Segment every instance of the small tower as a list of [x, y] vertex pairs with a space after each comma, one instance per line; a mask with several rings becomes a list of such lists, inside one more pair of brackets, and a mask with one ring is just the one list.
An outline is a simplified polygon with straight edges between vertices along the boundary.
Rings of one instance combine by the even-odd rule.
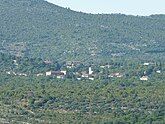
[[93, 72], [91, 67], [89, 67], [89, 74], [90, 76]]

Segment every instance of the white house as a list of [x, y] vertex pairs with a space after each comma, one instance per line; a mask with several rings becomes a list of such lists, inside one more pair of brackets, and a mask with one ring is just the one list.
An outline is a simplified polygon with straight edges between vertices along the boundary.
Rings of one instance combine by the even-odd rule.
[[66, 73], [66, 71], [48, 71], [47, 73], [46, 71], [46, 76], [50, 76], [57, 77], [59, 79], [63, 79], [65, 77]]
[[83, 78], [88, 78], [90, 76], [88, 74], [84, 73], [82, 75]]
[[147, 66], [151, 63], [145, 63], [143, 65]]
[[147, 81], [148, 80], [148, 76], [143, 76], [139, 79], [142, 81]]
[[156, 72], [160, 74], [161, 72], [161, 70], [157, 70]]
[[19, 76], [27, 76], [27, 74], [23, 73], [18, 73]]
[[93, 81], [95, 79], [92, 77], [88, 77], [90, 78], [88, 79]]
[[81, 78], [77, 78], [77, 80], [81, 80]]
[[45, 74], [41, 73], [39, 73], [38, 72], [37, 77], [39, 76], [43, 76]]
[[51, 71], [47, 72], [46, 71], [46, 76], [51, 76], [52, 72], [51, 74]]
[[63, 70], [60, 72], [63, 73], [65, 76], [67, 72], [68, 71]]
[[10, 75], [12, 73], [10, 71], [6, 72], [6, 73]]

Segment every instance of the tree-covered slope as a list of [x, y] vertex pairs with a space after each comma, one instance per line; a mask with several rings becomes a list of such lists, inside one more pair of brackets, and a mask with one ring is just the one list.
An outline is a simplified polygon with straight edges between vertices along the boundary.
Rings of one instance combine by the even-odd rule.
[[1, 0], [0, 3], [0, 52], [10, 53], [19, 56], [38, 57], [46, 59], [71, 60], [98, 60], [106, 60], [113, 57], [118, 57], [122, 56], [127, 57], [153, 59], [158, 58], [163, 58], [163, 54], [165, 54], [165, 15], [154, 15], [145, 17], [133, 16], [128, 16], [120, 14], [99, 14], [95, 15], [91, 14], [87, 14], [79, 12], [75, 12], [69, 9], [64, 8], [54, 5], [42, 0]]

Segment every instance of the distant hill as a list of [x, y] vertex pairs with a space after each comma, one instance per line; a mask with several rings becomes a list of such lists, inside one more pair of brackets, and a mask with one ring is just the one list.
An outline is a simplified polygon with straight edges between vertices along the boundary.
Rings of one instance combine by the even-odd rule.
[[142, 16], [129, 16], [121, 14], [87, 14], [73, 11], [67, 8], [63, 8], [52, 4], [42, 0], [0, 0], [0, 52], [14, 54], [12, 55], [21, 56], [34, 57], [38, 58], [59, 60], [63, 61], [67, 60], [90, 61], [104, 61], [108, 60], [112, 58], [118, 58], [151, 59], [165, 59], [165, 15], [153, 15], [144, 17]]

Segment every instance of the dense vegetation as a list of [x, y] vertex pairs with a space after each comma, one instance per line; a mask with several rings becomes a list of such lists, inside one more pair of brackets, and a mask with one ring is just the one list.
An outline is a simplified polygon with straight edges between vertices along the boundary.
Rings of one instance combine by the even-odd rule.
[[[0, 54], [1, 67], [0, 80], [0, 122], [8, 123], [21, 123], [25, 122], [32, 123], [53, 123], [51, 124], [58, 123], [100, 123], [107, 124], [105, 123], [123, 124], [132, 123], [143, 124], [147, 123], [152, 124], [164, 124], [165, 101], [164, 92], [165, 87], [164, 83], [165, 73], [165, 65], [164, 61], [152, 62], [151, 65], [146, 66], [140, 61], [130, 61], [112, 60], [109, 62], [110, 68], [102, 68], [98, 65], [92, 65], [93, 70], [100, 76], [93, 81], [85, 79], [80, 81], [76, 80], [76, 77], [73, 78], [75, 72], [83, 71], [89, 65], [82, 64], [67, 70], [69, 74], [65, 79], [58, 79], [54, 77], [40, 76], [36, 76], [36, 73], [45, 72], [51, 69], [58, 70], [65, 67], [65, 63], [53, 62], [50, 64], [45, 64], [42, 59], [24, 58], [4, 54]], [[124, 76], [120, 78], [114, 77], [108, 78], [108, 74], [114, 72], [121, 72]], [[149, 81], [140, 81], [139, 77], [143, 76], [144, 74], [149, 76]], [[13, 71], [16, 73], [26, 73], [29, 75], [27, 76], [16, 75], [7, 73], [9, 71]], [[156, 73], [157, 69], [161, 71], [161, 73]], [[17, 63], [14, 63], [13, 60], [17, 60]]]
[[113, 57], [131, 57], [135, 59], [137, 58], [146, 59], [160, 59], [164, 58], [163, 54], [165, 54], [165, 15], [153, 15], [145, 17], [133, 16], [129, 16], [121, 14], [110, 14], [112, 15], [100, 14], [95, 15], [91, 14], [87, 14], [79, 12], [75, 12], [67, 8], [67, 9], [54, 5], [42, 0], [1, 0], [0, 3], [0, 42], [1, 40], [0, 49], [1, 51], [13, 54], [19, 56], [38, 57], [46, 59], [63, 60], [93, 61], [101, 61], [108, 60]]
[[[129, 16], [121, 14], [87, 14], [73, 11], [68, 8], [63, 8], [49, 3], [43, 0], [0, 0], [0, 123], [23, 124], [27, 123], [38, 124], [61, 124], [76, 124], [80, 123], [107, 124], [165, 124], [165, 96], [164, 92], [165, 84], [165, 15], [137, 16]], [[67, 73], [64, 78], [58, 79], [54, 76], [45, 76], [46, 71], [58, 71], [66, 69]], [[94, 74], [94, 81], [87, 78], [80, 79], [82, 72], [87, 72], [90, 66]], [[67, 67], [70, 62], [79, 63], [72, 66]], [[147, 76], [147, 80], [140, 80], [142, 76]], [[118, 76], [112, 76], [117, 73]]]
[[1, 121], [4, 120], [8, 122], [12, 122], [18, 123], [20, 120], [20, 123], [24, 122], [39, 123], [55, 123], [59, 122], [64, 123], [107, 123], [105, 122], [111, 123], [113, 122], [117, 124], [122, 123], [138, 123], [163, 124], [165, 120], [164, 119], [164, 111], [165, 106], [164, 95], [164, 90], [165, 88], [164, 81], [160, 80], [153, 80], [149, 82], [144, 82], [136, 81], [134, 82], [130, 79], [125, 79], [113, 81], [103, 82], [105, 81], [83, 81], [63, 80], [59, 80], [46, 78], [26, 77], [22, 77], [4, 76], [4, 74], [1, 74], [0, 94], [0, 111], [1, 109], [0, 117]]

